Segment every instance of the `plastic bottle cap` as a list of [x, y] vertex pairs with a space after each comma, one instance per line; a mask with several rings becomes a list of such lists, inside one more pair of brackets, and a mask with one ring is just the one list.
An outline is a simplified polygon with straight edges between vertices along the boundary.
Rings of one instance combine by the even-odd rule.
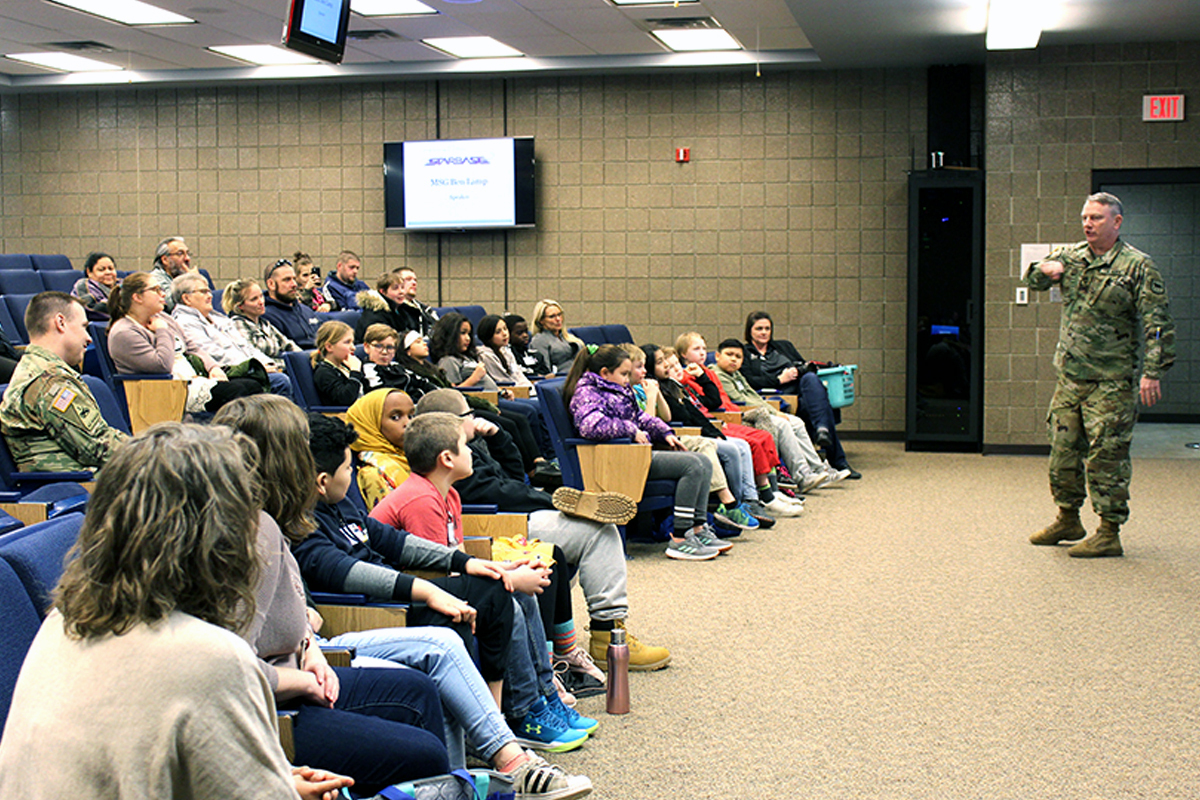
[[610, 644], [615, 645], [626, 645], [626, 633], [624, 629], [616, 628], [610, 632]]

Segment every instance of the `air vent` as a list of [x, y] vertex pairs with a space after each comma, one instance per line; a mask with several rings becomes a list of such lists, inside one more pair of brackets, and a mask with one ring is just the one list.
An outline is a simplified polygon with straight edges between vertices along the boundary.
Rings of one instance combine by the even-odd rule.
[[347, 39], [353, 41], [377, 41], [400, 40], [403, 38], [392, 31], [385, 29], [364, 29], [360, 30], [352, 30], [347, 32]]
[[676, 17], [674, 18], [649, 18], [642, 21], [653, 29], [688, 30], [721, 29], [721, 25], [714, 19], [710, 17]]
[[77, 52], [114, 52], [114, 48], [105, 44], [95, 41], [69, 41], [67, 42], [53, 42], [47, 43], [43, 46], [48, 49], [54, 49]]

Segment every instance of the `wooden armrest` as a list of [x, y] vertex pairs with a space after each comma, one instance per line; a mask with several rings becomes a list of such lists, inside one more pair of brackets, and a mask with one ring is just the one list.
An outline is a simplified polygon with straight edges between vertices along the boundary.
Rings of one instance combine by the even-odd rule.
[[529, 399], [531, 386], [515, 385], [506, 387], [513, 395], [517, 399]]
[[353, 654], [351, 649], [346, 647], [328, 646], [322, 646], [321, 649], [324, 656], [329, 665], [333, 667], [339, 667], [350, 668], [352, 665]]
[[324, 619], [321, 634], [328, 638], [344, 633], [382, 628], [406, 626], [407, 605], [324, 605], [318, 604], [317, 609]]
[[[467, 553], [483, 558], [491, 558], [491, 540], [497, 538], [526, 535], [528, 528], [528, 517], [524, 514], [469, 515], [463, 514], [463, 532]], [[487, 555], [481, 555], [484, 551], [480, 545], [480, 553], [472, 552], [471, 545], [471, 537], [487, 538]]]
[[781, 394], [777, 397], [782, 401], [787, 403], [791, 409], [790, 413], [794, 415], [798, 415], [799, 403], [799, 396], [795, 394]]
[[499, 399], [499, 394], [497, 391], [487, 390], [481, 390], [474, 393], [480, 397], [487, 400], [493, 404], [497, 404]]
[[5, 502], [0, 504], [0, 509], [22, 522], [26, 526], [46, 521], [49, 517], [49, 509], [50, 503], [42, 502]]
[[187, 382], [179, 380], [138, 380], [123, 383], [131, 421], [132, 432], [136, 435], [157, 422], [182, 420], [187, 400]]
[[779, 397], [767, 397], [769, 398], [764, 398], [766, 402], [777, 410], [781, 410], [781, 402]]
[[615, 491], [626, 495], [639, 503], [643, 495], [652, 455], [651, 445], [629, 444], [589, 444], [576, 446], [584, 488], [590, 491]]
[[678, 436], [698, 436], [702, 435], [701, 428], [697, 426], [679, 426], [674, 428], [674, 433]]
[[726, 424], [740, 424], [741, 422], [742, 412], [713, 411], [714, 418], [719, 419]]
[[282, 748], [289, 763], [294, 763], [295, 759], [295, 745], [293, 723], [293, 719], [295, 712], [281, 712], [277, 713], [278, 731], [278, 737]]

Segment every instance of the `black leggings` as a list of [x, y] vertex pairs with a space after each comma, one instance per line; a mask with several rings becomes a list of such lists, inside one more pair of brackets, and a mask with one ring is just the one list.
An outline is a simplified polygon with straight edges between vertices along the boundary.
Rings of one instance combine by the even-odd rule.
[[573, 609], [571, 599], [570, 567], [562, 550], [556, 544], [553, 548], [553, 556], [555, 563], [551, 571], [551, 583], [536, 598], [544, 628], [548, 636], [552, 636], [557, 624], [573, 620]]
[[220, 381], [211, 389], [211, 401], [204, 407], [207, 412], [215, 412], [226, 403], [238, 398], [263, 393], [262, 385], [256, 379], [250, 378], [232, 378], [226, 381]]
[[[477, 612], [474, 639], [478, 644], [478, 659], [481, 676], [487, 681], [492, 682], [503, 680], [507, 664], [507, 652], [512, 639], [513, 619], [513, 605], [511, 597], [501, 581], [475, 576], [458, 575], [434, 578], [431, 582], [453, 595], [468, 602]], [[423, 604], [414, 604], [407, 613], [408, 626], [430, 625], [454, 628], [462, 636], [469, 652], [473, 650], [469, 627], [456, 626], [447, 616], [431, 610]]]

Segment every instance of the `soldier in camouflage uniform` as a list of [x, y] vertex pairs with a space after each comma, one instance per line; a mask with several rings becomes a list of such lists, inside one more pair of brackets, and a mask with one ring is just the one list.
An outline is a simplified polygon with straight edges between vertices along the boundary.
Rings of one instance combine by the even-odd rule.
[[[1059, 377], [1048, 415], [1051, 450], [1049, 473], [1052, 495], [1060, 510], [1056, 521], [1030, 538], [1036, 546], [1083, 539], [1087, 533], [1080, 522], [1079, 510], [1090, 491], [1093, 508], [1102, 521], [1097, 533], [1067, 550], [1072, 557], [1122, 556], [1119, 528], [1127, 519], [1131, 464], [1129, 455], [1138, 398], [1149, 408], [1161, 398], [1160, 378], [1174, 363], [1175, 333], [1162, 276], [1148, 256], [1118, 238], [1122, 217], [1121, 201], [1108, 192], [1088, 196], [1081, 215], [1086, 241], [1058, 248], [1029, 271], [1025, 283], [1038, 292], [1060, 285], [1063, 299], [1060, 334], [1054, 361]], [[1138, 380], [1139, 325], [1146, 343], [1142, 377]]]
[[32, 299], [26, 314], [26, 324], [31, 341], [17, 367], [0, 406], [0, 428], [20, 471], [68, 471], [96, 469], [102, 466], [116, 446], [128, 438], [123, 432], [109, 427], [101, 415], [97, 402], [72, 364], [80, 364], [89, 341], [86, 312], [79, 300], [61, 292], [43, 292]]

